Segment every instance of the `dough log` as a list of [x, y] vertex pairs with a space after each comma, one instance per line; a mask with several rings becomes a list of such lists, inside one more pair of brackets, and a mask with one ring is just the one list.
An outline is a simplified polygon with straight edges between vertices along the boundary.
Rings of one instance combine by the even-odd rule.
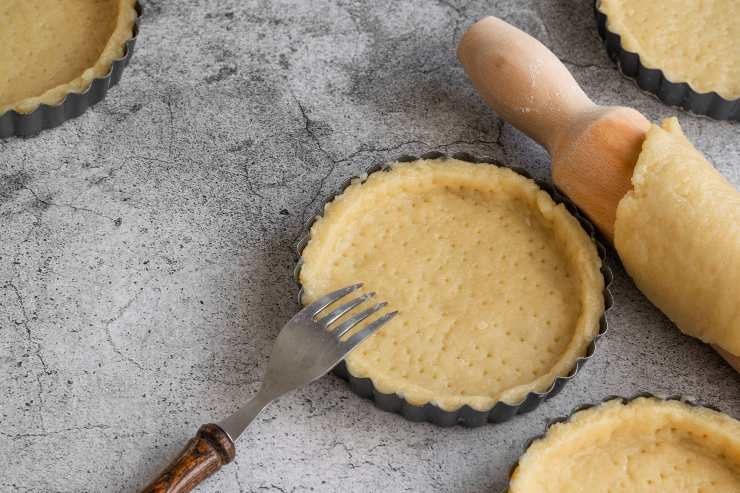
[[721, 347], [736, 356], [740, 355], [740, 194], [692, 145], [683, 134], [677, 120], [672, 118], [664, 121], [660, 127], [653, 125], [648, 132], [632, 178], [633, 189], [619, 203], [615, 228], [615, 245], [625, 267], [637, 286], [685, 333]]

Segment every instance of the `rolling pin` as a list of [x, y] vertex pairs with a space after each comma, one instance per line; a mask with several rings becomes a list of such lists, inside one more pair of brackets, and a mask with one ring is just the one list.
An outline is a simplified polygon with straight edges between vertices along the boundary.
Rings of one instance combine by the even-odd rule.
[[[632, 176], [646, 136], [651, 124], [642, 114], [632, 108], [597, 105], [589, 99], [560, 60], [539, 41], [498, 18], [486, 17], [471, 26], [461, 39], [458, 49], [458, 56], [472, 82], [485, 101], [502, 118], [546, 148], [552, 160], [552, 176], [555, 183], [592, 221], [610, 241], [614, 242], [617, 208], [621, 200], [632, 188]], [[715, 345], [715, 349], [740, 373], [740, 358]]]

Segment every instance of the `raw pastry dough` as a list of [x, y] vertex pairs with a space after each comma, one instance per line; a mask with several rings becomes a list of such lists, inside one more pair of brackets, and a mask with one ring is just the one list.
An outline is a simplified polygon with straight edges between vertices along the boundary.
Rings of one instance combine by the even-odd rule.
[[347, 359], [348, 370], [355, 376], [371, 378], [376, 388], [383, 393], [398, 393], [415, 406], [431, 402], [450, 412], [466, 404], [478, 410], [489, 410], [497, 401], [518, 402], [530, 391], [545, 391], [558, 375], [567, 375], [595, 335], [603, 308], [603, 279], [595, 246], [574, 217], [533, 182], [508, 169], [448, 159], [395, 163], [390, 171], [373, 173], [364, 183], [356, 182], [326, 207], [325, 214], [311, 228], [311, 239], [303, 253], [304, 262], [300, 276], [307, 303], [338, 287], [361, 281], [400, 314]]
[[740, 355], [740, 193], [687, 141], [675, 117], [664, 121], [661, 127], [653, 125], [648, 132], [632, 178], [633, 189], [619, 203], [615, 228], [615, 246], [626, 269], [642, 292], [684, 332], [708, 343], [713, 343], [736, 355]]
[[678, 401], [663, 401], [652, 398], [639, 398], [628, 404], [616, 400], [576, 413], [566, 422], [553, 425], [544, 438], [534, 442], [521, 458], [510, 482], [509, 493], [623, 493], [657, 492], [685, 493], [740, 492], [740, 422], [722, 413], [705, 408], [693, 407]]
[[641, 62], [645, 67], [660, 69], [671, 82], [687, 82], [697, 92], [704, 93], [715, 91], [726, 99], [740, 98], [740, 6], [736, 0], [601, 0], [599, 8], [607, 17], [609, 30], [620, 35], [623, 48], [640, 55]]
[[61, 102], [67, 94], [84, 92], [95, 78], [104, 76], [110, 69], [113, 60], [122, 56], [125, 42], [131, 37], [136, 14], [135, 7], [136, 0], [1, 0], [0, 5], [0, 92], [0, 115], [11, 109], [28, 114], [41, 104], [55, 105]]

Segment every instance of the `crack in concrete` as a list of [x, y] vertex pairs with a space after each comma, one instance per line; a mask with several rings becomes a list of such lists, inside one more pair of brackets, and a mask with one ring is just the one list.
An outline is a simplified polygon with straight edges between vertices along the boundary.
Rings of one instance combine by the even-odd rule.
[[43, 369], [42, 373], [35, 373], [34, 377], [37, 384], [37, 395], [38, 405], [37, 409], [40, 414], [41, 426], [43, 429], [43, 419], [41, 415], [44, 408], [44, 386], [41, 379], [42, 375], [50, 375], [53, 373], [49, 369], [41, 353], [42, 349], [41, 343], [33, 337], [30, 323], [30, 319], [22, 296], [19, 289], [11, 279], [5, 284], [14, 292], [23, 317], [21, 324], [24, 328], [28, 344], [34, 347], [33, 353], [40, 363]]
[[73, 427], [56, 430], [45, 431], [40, 433], [27, 433], [13, 434], [4, 432], [0, 432], [0, 436], [3, 436], [12, 439], [35, 438], [47, 437], [51, 435], [61, 434], [76, 431], [107, 430], [111, 428], [107, 425], [87, 425], [79, 427]]
[[169, 167], [166, 168], [167, 171], [175, 164], [171, 161], [158, 158], [150, 156], [133, 154], [128, 157], [129, 158], [155, 162], [165, 164]]
[[167, 107], [169, 115], [169, 134], [168, 151], [168, 155], [171, 160], [173, 152], [174, 130], [174, 116], [172, 106], [172, 102], [169, 96], [165, 96], [163, 99]]
[[[314, 194], [302, 209], [300, 217], [304, 223], [306, 220], [306, 213], [314, 204], [320, 195], [327, 180], [335, 169], [338, 162], [329, 152], [324, 149], [318, 137], [311, 128], [312, 121], [308, 116], [304, 107], [295, 95], [290, 93], [298, 107], [304, 123], [304, 128], [309, 137], [313, 140], [317, 148], [332, 164], [329, 169], [320, 179], [318, 185]], [[293, 242], [297, 240], [296, 236]]]
[[[30, 318], [21, 294], [13, 279], [17, 279], [19, 275], [18, 269], [20, 252], [18, 251], [14, 256], [12, 262], [14, 273], [13, 278], [6, 282], [6, 286], [11, 288], [16, 296], [23, 318], [21, 323], [24, 327], [26, 338], [29, 344], [35, 345], [35, 349], [34, 354], [41, 364], [43, 368], [43, 373], [47, 375], [52, 374], [41, 354], [41, 344], [33, 336], [30, 325]], [[38, 404], [37, 409], [38, 417], [41, 429], [45, 429], [43, 415], [44, 402], [43, 397], [44, 388], [41, 379], [41, 375], [37, 373], [34, 377], [37, 383], [37, 398]], [[30, 229], [23, 239], [18, 245], [19, 247], [29, 241], [33, 233], [34, 229]], [[40, 222], [40, 216], [34, 216], [37, 221], [32, 225], [37, 226]]]
[[304, 122], [304, 128], [306, 132], [316, 145], [319, 151], [327, 157], [330, 161], [335, 162], [335, 160], [331, 154], [323, 148], [319, 138], [311, 128], [312, 120], [308, 116], [306, 111], [303, 105], [293, 93], [292, 96], [300, 111], [302, 118]]
[[[552, 38], [548, 25], [545, 21], [546, 16], [543, 15], [542, 9], [542, 5], [536, 2], [534, 8], [534, 12], [536, 16], [540, 22], [542, 26], [545, 31], [545, 34], [550, 44], [554, 42], [553, 36]], [[555, 53], [555, 48], [550, 48], [553, 53]]]
[[[44, 409], [44, 397], [43, 399], [44, 388], [43, 384], [41, 380], [41, 374], [37, 373], [35, 375], [35, 379], [37, 383], [37, 387], [38, 389], [37, 393], [38, 405], [39, 413]], [[43, 417], [41, 420], [41, 429], [45, 429], [43, 422]]]
[[615, 67], [597, 64], [574, 62], [570, 60], [561, 57], [557, 57], [566, 65], [573, 66], [579, 68], [589, 69], [594, 68], [592, 69], [610, 70], [615, 68]]
[[[334, 170], [335, 167], [331, 167], [329, 171], [320, 178], [318, 185], [315, 192], [311, 198], [302, 209], [300, 215], [301, 221], [305, 223], [307, 221], [306, 214], [314, 205], [316, 201], [319, 197], [324, 186], [329, 177]], [[293, 243], [299, 238], [295, 237]]]
[[[452, 39], [453, 43], [458, 38], [459, 32], [461, 28], [463, 23], [467, 18], [467, 17], [463, 9], [463, 7], [459, 7], [448, 0], [435, 0], [437, 4], [447, 8], [455, 12], [457, 19], [454, 23], [452, 31]], [[419, 71], [422, 73], [431, 73], [431, 71], [429, 72]], [[437, 68], [443, 68], [441, 66]]]
[[282, 493], [288, 493], [285, 489], [279, 486], [274, 484], [270, 484], [269, 486], [264, 486], [266, 485], [260, 486], [257, 488], [260, 490], [276, 490]]
[[[304, 106], [295, 94], [291, 91], [291, 96], [298, 108], [303, 122], [304, 131], [314, 143], [316, 147], [331, 163], [329, 170], [320, 177], [314, 193], [302, 208], [299, 216], [301, 223], [306, 224], [308, 211], [313, 208], [322, 191], [327, 180], [335, 170], [338, 164], [345, 163], [362, 153], [375, 153], [391, 151], [412, 144], [422, 145], [431, 149], [441, 149], [460, 144], [475, 145], [495, 145], [503, 149], [502, 139], [503, 120], [499, 119], [498, 135], [495, 140], [476, 139], [470, 140], [458, 140], [434, 146], [421, 140], [409, 140], [393, 146], [382, 148], [360, 148], [348, 156], [338, 159], [331, 155], [323, 146], [319, 137], [312, 128], [312, 121]], [[248, 176], [248, 171], [245, 166], [244, 170], [247, 175], [247, 187], [254, 193], [262, 197], [252, 186]], [[304, 232], [302, 227], [290, 244], [295, 244]], [[438, 0], [443, 4], [461, 14], [457, 8], [443, 0]]]
[[241, 387], [247, 387], [259, 382], [261, 381], [254, 378], [250, 378], [242, 380], [229, 381], [217, 378], [209, 377], [200, 377], [193, 375], [187, 377], [187, 383], [198, 382], [208, 384], [218, 384], [226, 386]]
[[462, 139], [436, 145], [417, 139], [406, 141], [387, 147], [362, 147], [346, 157], [336, 161], [338, 163], [343, 163], [348, 161], [361, 154], [379, 153], [397, 150], [410, 145], [420, 145], [428, 148], [434, 150], [446, 148], [455, 145], [465, 144], [470, 145], [494, 145], [503, 149], [502, 134], [504, 121], [500, 119], [498, 121], [497, 138], [494, 140], [479, 139], [465, 140]]
[[[15, 493], [37, 493], [38, 489], [33, 489], [29, 487], [21, 486], [15, 483], [2, 482], [4, 483], [0, 483], [0, 491], [12, 491]], [[68, 493], [61, 490], [57, 491], [54, 493]]]
[[32, 342], [32, 334], [29, 325], [29, 318], [25, 306], [25, 304], [18, 288], [12, 280], [7, 282], [7, 286], [9, 286], [14, 292], [18, 302], [23, 318], [22, 324], [24, 328], [26, 333], [26, 337], [29, 342]]
[[84, 207], [78, 206], [71, 204], [58, 203], [52, 202], [48, 200], [42, 199], [32, 188], [25, 186], [23, 188], [29, 191], [34, 197], [37, 201], [47, 206], [52, 206], [59, 207], [68, 208], [76, 212], [83, 212], [92, 214], [106, 219], [114, 223], [116, 222], [117, 218], [113, 218], [111, 217], [91, 209]]
[[586, 68], [609, 69], [613, 67], [610, 67], [598, 64], [593, 64], [578, 62], [574, 62], [558, 54], [558, 51], [554, 45], [555, 41], [545, 20], [549, 16], [544, 15], [542, 9], [542, 3], [535, 3], [535, 13], [544, 29], [550, 45], [548, 47], [562, 63], [580, 68]]
[[343, 448], [347, 457], [347, 463], [353, 468], [357, 467], [352, 461], [354, 456], [351, 449], [346, 443], [335, 440], [329, 444], [329, 447], [333, 449], [339, 446]]
[[387, 447], [388, 444], [386, 443], [378, 443], [380, 444], [375, 445], [369, 449], [368, 449], [367, 453], [370, 454], [374, 453], [377, 449]]
[[505, 120], [501, 118], [497, 118], [497, 132], [496, 145], [500, 148], [505, 160], [508, 155], [507, 150], [503, 142], [503, 134], [504, 128], [506, 124]]
[[[297, 98], [293, 95], [295, 101], [299, 108], [304, 121], [305, 130], [316, 144], [319, 149], [333, 164], [328, 173], [321, 177], [315, 193], [302, 209], [299, 217], [304, 224], [307, 220], [306, 214], [314, 206], [316, 201], [320, 195], [327, 180], [338, 164], [349, 162], [358, 155], [364, 154], [381, 153], [396, 150], [411, 145], [420, 145], [433, 150], [445, 149], [451, 146], [463, 144], [472, 145], [487, 145], [500, 147], [505, 156], [505, 149], [502, 142], [504, 121], [501, 119], [497, 119], [497, 136], [495, 140], [478, 139], [466, 140], [462, 139], [440, 144], [436, 146], [424, 141], [416, 139], [406, 141], [387, 147], [361, 147], [349, 155], [340, 159], [336, 159], [323, 149], [318, 138], [310, 128], [310, 120], [303, 106]], [[290, 244], [295, 244], [304, 232], [302, 228]]]
[[122, 164], [121, 166], [112, 168], [109, 168], [106, 173], [102, 176], [95, 179], [90, 182], [93, 185], [98, 185], [104, 181], [113, 178], [114, 174], [119, 171], [123, 168]]
[[462, 17], [465, 15], [461, 7], [458, 7], [448, 0], [435, 0], [438, 4], [448, 8], [454, 11], [457, 15]]
[[420, 140], [410, 140], [387, 147], [365, 147], [361, 146], [360, 148], [344, 158], [338, 161], [340, 163], [347, 162], [361, 154], [381, 153], [396, 150], [409, 145], [421, 145], [427, 147], [433, 147], [429, 144]]
[[495, 145], [499, 146], [502, 144], [497, 140], [473, 139], [475, 140], [458, 140], [447, 143], [441, 144], [434, 147], [436, 149], [448, 147], [455, 145], [465, 144], [470, 145], [478, 145], [482, 144], [489, 145]]
[[239, 474], [239, 462], [235, 460], [233, 470], [234, 468], [234, 475], [239, 491], [239, 493], [244, 493], [245, 491], [244, 487], [241, 481]]
[[257, 188], [255, 188], [250, 175], [249, 170], [249, 164], [245, 162], [242, 168], [244, 172], [244, 175], [239, 175], [244, 177], [247, 188], [249, 192], [264, 200], [265, 198], [260, 192]]
[[136, 360], [125, 354], [121, 350], [115, 342], [111, 330], [111, 325], [122, 317], [131, 305], [135, 302], [146, 287], [146, 285], [138, 290], [135, 295], [130, 298], [117, 312], [113, 317], [105, 321], [106, 338], [113, 351], [123, 359], [129, 362], [141, 370], [146, 371], [146, 368]]

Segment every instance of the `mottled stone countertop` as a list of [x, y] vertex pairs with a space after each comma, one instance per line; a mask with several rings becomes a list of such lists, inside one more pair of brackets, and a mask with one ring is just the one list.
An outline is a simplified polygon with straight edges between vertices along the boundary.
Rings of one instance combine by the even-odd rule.
[[[33, 138], [0, 140], [0, 492], [136, 491], [175, 454], [201, 423], [225, 416], [257, 389], [276, 332], [297, 308], [293, 246], [305, 222], [344, 179], [375, 163], [430, 150], [470, 152], [525, 167], [539, 177], [548, 177], [548, 157], [541, 148], [495, 116], [476, 95], [454, 55], [462, 30], [479, 17], [494, 13], [537, 37], [562, 58], [589, 95], [599, 103], [633, 105], [653, 120], [677, 114], [688, 136], [735, 185], [740, 185], [740, 126], [693, 116], [662, 104], [619, 75], [599, 41], [590, 0], [389, 1], [329, 0], [308, 1], [144, 0], [145, 16], [133, 61], [109, 97], [79, 118]], [[589, 364], [560, 394], [534, 412], [502, 424], [469, 429], [416, 424], [377, 409], [331, 375], [268, 406], [239, 443], [237, 459], [201, 488], [201, 492], [383, 491], [499, 491], [527, 439], [542, 432], [547, 419], [611, 394], [629, 395], [643, 390], [691, 395], [736, 415], [740, 412], [740, 379], [710, 348], [683, 335], [643, 297], [613, 257], [615, 306], [609, 313], [610, 331]]]

